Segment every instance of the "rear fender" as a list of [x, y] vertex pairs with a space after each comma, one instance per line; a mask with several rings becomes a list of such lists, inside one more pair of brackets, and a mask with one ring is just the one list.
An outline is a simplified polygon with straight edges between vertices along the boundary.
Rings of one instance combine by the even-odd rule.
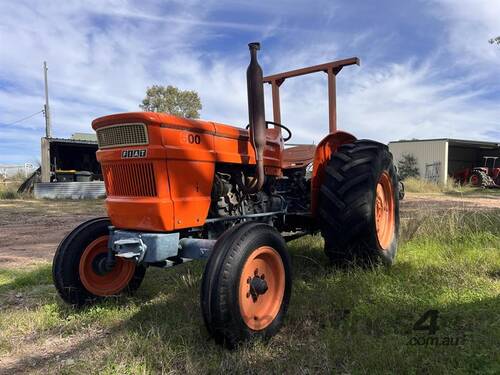
[[318, 145], [315, 152], [311, 182], [311, 207], [312, 215], [316, 216], [317, 209], [318, 193], [324, 178], [324, 170], [333, 153], [335, 153], [341, 145], [354, 142], [357, 139], [352, 134], [341, 131], [337, 131], [327, 135]]
[[488, 174], [488, 168], [486, 167], [475, 167], [474, 166], [473, 171], [480, 171], [485, 173]]

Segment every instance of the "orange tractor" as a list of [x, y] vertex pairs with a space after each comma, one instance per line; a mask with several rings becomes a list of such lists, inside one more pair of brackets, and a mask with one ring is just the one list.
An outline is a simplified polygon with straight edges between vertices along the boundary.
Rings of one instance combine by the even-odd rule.
[[[169, 267], [194, 259], [207, 259], [201, 286], [201, 305], [205, 326], [217, 342], [232, 346], [253, 337], [270, 337], [278, 331], [286, 314], [292, 287], [291, 263], [285, 241], [320, 231], [325, 241], [324, 250], [332, 262], [359, 261], [363, 263], [392, 263], [396, 255], [399, 220], [398, 179], [388, 147], [372, 140], [357, 140], [353, 135], [336, 129], [335, 78], [343, 67], [360, 63], [356, 57], [264, 77], [257, 61], [258, 43], [250, 43], [251, 61], [247, 71], [249, 122], [248, 130], [213, 122], [181, 118], [165, 114], [144, 112], [110, 115], [93, 120], [92, 126], [97, 134], [99, 146], [97, 157], [102, 167], [107, 194], [106, 205], [108, 216], [83, 223], [66, 236], [57, 249], [53, 263], [53, 280], [60, 296], [69, 304], [82, 305], [138, 288], [148, 267]], [[279, 87], [287, 78], [323, 71], [328, 77], [330, 133], [316, 146], [283, 147], [293, 134], [280, 121]], [[265, 121], [264, 86], [267, 82], [272, 88], [274, 121]]]

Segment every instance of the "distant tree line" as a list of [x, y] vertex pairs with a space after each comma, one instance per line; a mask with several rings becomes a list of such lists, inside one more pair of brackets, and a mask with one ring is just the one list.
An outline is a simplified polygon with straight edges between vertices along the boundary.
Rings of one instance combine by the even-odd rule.
[[492, 37], [489, 41], [490, 44], [496, 44], [500, 45], [500, 36], [496, 36], [498, 37], [493, 38]]

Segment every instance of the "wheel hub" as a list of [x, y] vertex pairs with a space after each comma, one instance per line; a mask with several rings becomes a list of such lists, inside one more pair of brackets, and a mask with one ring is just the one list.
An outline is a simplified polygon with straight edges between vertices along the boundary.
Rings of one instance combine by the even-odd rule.
[[285, 272], [283, 263], [278, 252], [271, 247], [267, 246], [263, 246], [254, 250], [250, 255], [246, 261], [241, 272], [239, 288], [239, 297], [240, 311], [243, 319], [248, 327], [254, 330], [261, 330], [271, 324], [279, 312], [285, 291]]
[[113, 268], [113, 266], [109, 267], [109, 266], [107, 262], [107, 254], [103, 253], [100, 253], [95, 256], [92, 262], [92, 268], [95, 273], [101, 276], [103, 276], [110, 272]]
[[[255, 275], [254, 277], [250, 278], [250, 292], [249, 292], [252, 297], [253, 300], [256, 301], [260, 295], [262, 295], [266, 293], [268, 289], [268, 285], [266, 281], [265, 280], [265, 276], [263, 273], [261, 276]], [[257, 274], [257, 269], [256, 272]]]
[[135, 272], [135, 263], [130, 261], [120, 259], [116, 259], [116, 263], [111, 268], [109, 262], [107, 262], [108, 250], [107, 246], [108, 242], [108, 236], [101, 236], [96, 239], [87, 246], [81, 256], [78, 270], [80, 279], [84, 287], [92, 294], [98, 296], [107, 296], [120, 293], [129, 283], [132, 279]]

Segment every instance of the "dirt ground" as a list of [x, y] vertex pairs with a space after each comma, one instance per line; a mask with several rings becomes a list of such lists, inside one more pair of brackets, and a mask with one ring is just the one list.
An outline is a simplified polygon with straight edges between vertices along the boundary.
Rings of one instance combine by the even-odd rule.
[[419, 193], [408, 193], [401, 202], [401, 218], [411, 218], [417, 212], [421, 213], [451, 210], [487, 210], [500, 208], [500, 195], [487, 194], [479, 195], [448, 195], [440, 193], [429, 193], [425, 194]]
[[[67, 233], [79, 224], [92, 218], [107, 215], [102, 201], [47, 201], [25, 200], [5, 200], [0, 202], [0, 268], [24, 267], [51, 260], [59, 243]], [[409, 193], [401, 203], [401, 218], [409, 218], [416, 212], [457, 209], [471, 209], [475, 208], [483, 210], [500, 208], [500, 196], [489, 195], [479, 196], [451, 196], [440, 194], [415, 194]]]
[[81, 223], [92, 218], [107, 215], [102, 201], [48, 201], [26, 200], [0, 200], [0, 268], [7, 268], [31, 266], [38, 263], [51, 260], [58, 245], [67, 233]]

